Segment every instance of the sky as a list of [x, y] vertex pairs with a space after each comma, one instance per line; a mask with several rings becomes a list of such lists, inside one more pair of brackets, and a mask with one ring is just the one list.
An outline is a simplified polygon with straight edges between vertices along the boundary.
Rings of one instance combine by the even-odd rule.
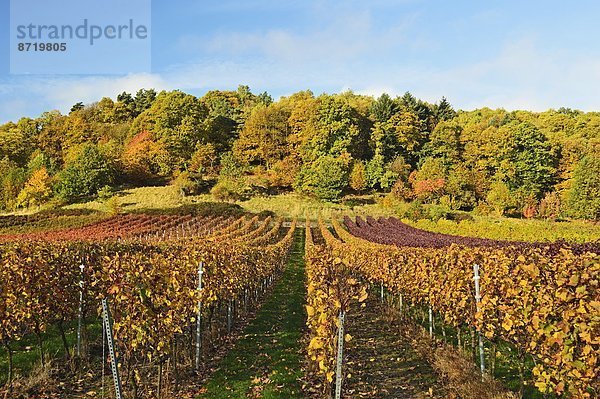
[[35, 118], [45, 111], [57, 109], [64, 113], [76, 102], [92, 103], [106, 96], [114, 98], [122, 91], [135, 92], [140, 88], [163, 90], [179, 89], [199, 96], [211, 89], [234, 90], [241, 84], [249, 85], [254, 93], [268, 91], [275, 99], [308, 88], [316, 94], [351, 90], [357, 93], [379, 96], [383, 91], [395, 96], [408, 91], [429, 102], [437, 102], [443, 95], [458, 109], [468, 110], [483, 107], [541, 111], [551, 108], [567, 107], [589, 111], [600, 111], [600, 23], [600, 2], [583, 0], [575, 2], [553, 1], [372, 0], [321, 1], [259, 0], [234, 1], [152, 0], [151, 17], [151, 69], [147, 72], [112, 75], [10, 75], [9, 0], [0, 0], [0, 123], [26, 116]]

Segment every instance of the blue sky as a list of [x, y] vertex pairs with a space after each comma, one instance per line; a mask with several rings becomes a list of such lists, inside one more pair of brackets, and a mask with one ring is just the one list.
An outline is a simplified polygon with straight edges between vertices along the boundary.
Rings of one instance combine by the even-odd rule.
[[445, 95], [457, 109], [474, 109], [482, 106], [539, 110], [564, 106], [588, 111], [600, 109], [600, 25], [597, 21], [600, 11], [600, 3], [593, 1], [562, 2], [556, 1], [427, 1], [423, 0], [323, 1], [254, 0], [240, 1], [221, 0], [217, 2], [184, 0], [152, 1], [152, 70], [148, 73], [121, 75], [64, 75], [26, 76], [9, 74], [9, 0], [0, 0], [0, 123], [26, 116], [36, 117], [45, 110], [58, 109], [65, 113], [77, 101], [90, 102], [125, 91], [135, 92], [138, 88], [179, 89], [198, 95], [212, 89], [235, 89], [238, 84], [248, 84], [254, 92], [269, 91], [275, 98], [308, 88], [317, 93], [347, 90], [375, 95], [385, 92], [395, 95], [408, 91], [432, 103]]

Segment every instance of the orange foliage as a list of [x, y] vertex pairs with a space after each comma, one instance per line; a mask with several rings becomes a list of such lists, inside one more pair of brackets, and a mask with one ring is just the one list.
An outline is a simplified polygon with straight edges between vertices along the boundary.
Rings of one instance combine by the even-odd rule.
[[425, 197], [434, 194], [441, 194], [445, 186], [445, 179], [430, 179], [422, 180], [414, 182], [413, 187], [414, 194], [418, 197]]

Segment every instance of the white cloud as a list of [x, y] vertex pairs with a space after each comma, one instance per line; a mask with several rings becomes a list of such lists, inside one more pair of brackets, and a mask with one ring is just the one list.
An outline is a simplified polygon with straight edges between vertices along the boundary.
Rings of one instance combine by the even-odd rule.
[[114, 98], [123, 91], [135, 93], [139, 88], [148, 88], [152, 87], [158, 89], [167, 88], [163, 80], [159, 75], [145, 74], [133, 74], [122, 77], [88, 77], [79, 79], [67, 80], [61, 79], [51, 80], [39, 89], [41, 95], [45, 96], [47, 100], [51, 101], [57, 104], [60, 109], [70, 106], [75, 102], [81, 101], [87, 103], [97, 101], [103, 97], [109, 97]]
[[567, 53], [552, 51], [540, 48], [535, 37], [526, 37], [508, 44], [496, 56], [472, 65], [463, 66], [447, 71], [439, 71], [436, 75], [435, 83], [465, 108], [474, 108], [483, 106], [502, 107], [510, 109], [529, 109], [538, 111], [565, 106], [589, 110], [600, 109], [600, 101], [596, 95], [600, 78], [600, 61], [571, 55]]
[[[384, 92], [394, 95], [400, 95], [409, 90], [416, 96], [435, 103], [444, 95], [458, 108], [471, 109], [486, 106], [494, 108], [543, 110], [563, 106], [585, 110], [600, 110], [600, 59], [573, 55], [566, 52], [554, 52], [540, 46], [537, 37], [527, 37], [508, 43], [493, 55], [474, 63], [461, 64], [460, 59], [454, 60], [453, 66], [419, 65], [413, 62], [395, 62], [386, 57], [394, 43], [382, 39], [378, 45], [379, 56], [372, 56], [362, 43], [356, 56], [353, 49], [334, 50], [341, 37], [322, 38], [320, 33], [312, 33], [307, 36], [283, 31], [250, 37], [249, 44], [258, 55], [245, 57], [219, 54], [221, 50], [200, 62], [174, 65], [159, 74], [140, 74], [121, 77], [83, 77], [25, 78], [0, 84], [0, 122], [26, 115], [35, 116], [44, 110], [58, 108], [65, 113], [76, 101], [93, 102], [104, 96], [114, 97], [122, 91], [135, 92], [140, 88], [177, 89], [199, 93], [211, 89], [235, 89], [238, 84], [247, 84], [255, 91], [267, 90], [277, 96], [309, 88], [318, 94], [323, 91], [334, 92], [351, 89], [359, 93], [377, 96]], [[237, 51], [246, 51], [242, 46], [246, 39], [240, 34], [230, 34], [214, 39], [213, 45], [224, 48], [239, 42]], [[369, 35], [370, 18], [364, 17], [360, 30]], [[323, 43], [315, 43], [316, 49], [310, 47], [312, 41]]]
[[[124, 91], [135, 93], [139, 88], [149, 88], [164, 89], [169, 88], [159, 75], [147, 74], [133, 74], [120, 77], [99, 76], [81, 77], [21, 77], [14, 83], [0, 84], [0, 92], [5, 99], [0, 100], [0, 120], [14, 120], [25, 115], [33, 117], [38, 115], [32, 113], [31, 109], [39, 109], [38, 114], [44, 110], [58, 109], [62, 112], [67, 112], [73, 104], [78, 102], [91, 103], [99, 100], [103, 97], [115, 98], [118, 94]], [[28, 102], [22, 98], [29, 98]]]
[[316, 6], [311, 9], [313, 18], [302, 30], [276, 28], [246, 32], [219, 32], [211, 36], [186, 35], [181, 37], [176, 45], [181, 52], [205, 54], [213, 58], [232, 60], [260, 59], [294, 65], [300, 63], [330, 63], [339, 64], [355, 60], [366, 59], [379, 55], [403, 51], [403, 47], [412, 48], [426, 46], [428, 42], [415, 34], [408, 41], [408, 29], [416, 22], [417, 13], [407, 13], [395, 23], [383, 28], [377, 25], [369, 9], [337, 9], [333, 11], [330, 7]]

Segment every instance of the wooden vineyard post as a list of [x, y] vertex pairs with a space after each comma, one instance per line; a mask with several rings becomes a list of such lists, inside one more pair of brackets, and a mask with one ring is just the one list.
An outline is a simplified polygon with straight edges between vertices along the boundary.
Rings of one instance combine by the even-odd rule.
[[81, 272], [79, 284], [79, 303], [78, 314], [77, 337], [77, 342], [76, 351], [77, 357], [81, 357], [81, 347], [82, 333], [83, 311], [83, 306], [84, 284], [84, 264], [82, 263], [79, 267]]
[[119, 373], [118, 360], [116, 354], [114, 342], [114, 338], [112, 328], [112, 322], [108, 305], [108, 301], [105, 297], [103, 300], [102, 298], [103, 316], [103, 320], [104, 326], [106, 330], [106, 335], [108, 346], [111, 363], [111, 370], [112, 372], [116, 399], [123, 399], [121, 382]]
[[[201, 301], [199, 300], [197, 304], [196, 325], [196, 343], [195, 347], [196, 351], [195, 356], [195, 364], [196, 370], [199, 370], [200, 364], [201, 342]], [[203, 263], [204, 262], [200, 262], [198, 270], [198, 285], [197, 290], [199, 294], [202, 290]]]
[[380, 288], [380, 297], [382, 304], [384, 301], [384, 287], [383, 283], [381, 283]]
[[[480, 310], [480, 306], [479, 306], [481, 298], [480, 291], [480, 282], [479, 267], [478, 263], [473, 265], [474, 275], [475, 291], [476, 309], [478, 313]], [[483, 375], [485, 371], [484, 358], [484, 346], [480, 328], [477, 329], [478, 333], [480, 365], [481, 374]]]
[[342, 384], [343, 380], [342, 371], [343, 358], [344, 336], [344, 329], [345, 311], [340, 310], [339, 317], [339, 322], [337, 346], [336, 369], [335, 394], [335, 399], [340, 399], [341, 397]]

